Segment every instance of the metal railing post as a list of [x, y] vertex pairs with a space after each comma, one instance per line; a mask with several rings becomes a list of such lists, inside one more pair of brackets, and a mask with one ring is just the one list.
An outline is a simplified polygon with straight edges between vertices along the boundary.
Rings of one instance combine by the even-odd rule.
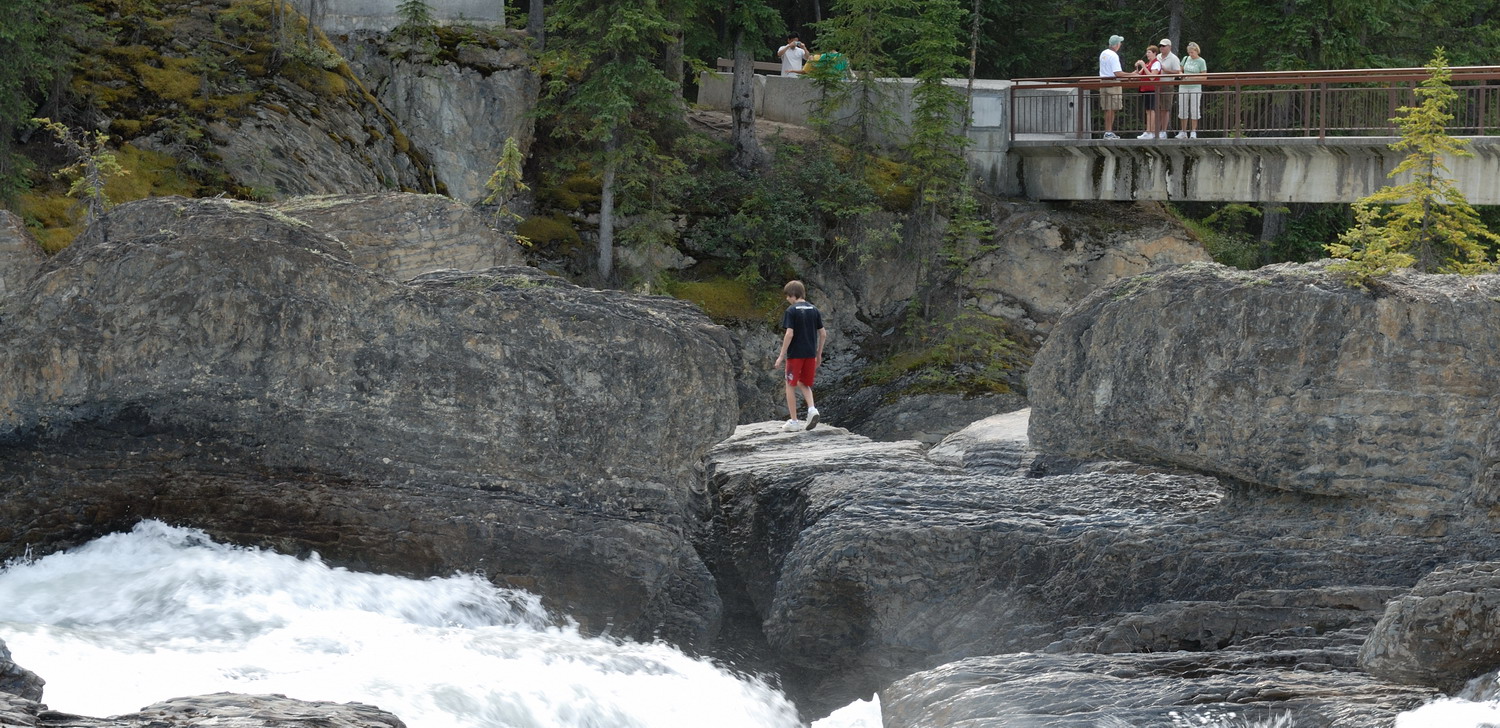
[[1328, 108], [1329, 90], [1327, 82], [1320, 84], [1319, 103], [1319, 122], [1318, 137], [1320, 142], [1326, 139], [1326, 135], [1328, 124]]
[[1007, 102], [1009, 107], [1007, 117], [1007, 134], [1010, 141], [1015, 141], [1016, 118], [1018, 111], [1016, 100], [1016, 85], [1013, 81], [1007, 89]]
[[1091, 138], [1091, 133], [1085, 136], [1085, 122], [1088, 117], [1085, 105], [1088, 97], [1085, 89], [1081, 85], [1076, 90], [1075, 133], [1075, 139]]

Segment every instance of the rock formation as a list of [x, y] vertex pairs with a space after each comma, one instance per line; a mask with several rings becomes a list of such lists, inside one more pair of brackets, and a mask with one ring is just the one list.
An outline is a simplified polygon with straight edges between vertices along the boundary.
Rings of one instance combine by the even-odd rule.
[[1398, 682], [1437, 687], [1451, 693], [1466, 682], [1500, 666], [1500, 565], [1493, 561], [1442, 566], [1424, 577], [1409, 593], [1390, 603], [1360, 655], [1361, 666], [1377, 676]]
[[1077, 303], [1105, 285], [1157, 269], [1194, 262], [1208, 262], [1210, 257], [1185, 228], [1156, 204], [1078, 203], [1046, 205], [1038, 203], [995, 202], [990, 207], [996, 225], [995, 244], [977, 252], [956, 281], [981, 311], [1025, 323], [1044, 333]]
[[1499, 496], [1500, 432], [1493, 415], [1500, 403], [1500, 333], [1500, 278], [1399, 274], [1379, 282], [1374, 290], [1353, 289], [1318, 265], [1279, 265], [1248, 273], [1213, 265], [1193, 265], [1129, 279], [1096, 292], [1055, 329], [1029, 374], [1032, 438], [1039, 448], [1084, 458], [1118, 458], [1170, 464], [1275, 489], [1358, 500], [1419, 519], [1493, 506]]
[[7, 210], [0, 210], [0, 301], [10, 292], [17, 290], [26, 284], [40, 268], [46, 258], [44, 252], [27, 230], [19, 217]]
[[525, 264], [519, 246], [509, 237], [495, 232], [468, 207], [444, 196], [390, 193], [296, 198], [276, 205], [276, 209], [341, 242], [347, 248], [352, 261], [359, 266], [404, 281], [421, 274], [444, 268], [472, 270]]
[[393, 715], [374, 707], [357, 703], [340, 704], [327, 702], [293, 700], [279, 695], [246, 695], [223, 693], [174, 699], [150, 705], [134, 713], [103, 718], [78, 716], [51, 710], [34, 699], [0, 693], [0, 725], [17, 728], [188, 728], [192, 726], [213, 726], [223, 728], [405, 728], [405, 723]]
[[530, 146], [532, 135], [531, 111], [535, 106], [538, 84], [530, 69], [532, 60], [520, 43], [523, 37], [503, 31], [487, 30], [457, 44], [450, 58], [429, 59], [381, 33], [362, 31], [340, 37], [339, 48], [382, 106], [390, 112], [429, 161], [433, 175], [457, 201], [476, 203], [487, 197], [486, 183], [494, 169], [507, 138], [515, 138], [523, 151]]
[[734, 426], [736, 353], [726, 334], [685, 302], [578, 288], [528, 267], [433, 273], [406, 283], [358, 267], [341, 243], [273, 209], [227, 200], [162, 199], [125, 204], [106, 215], [3, 306], [29, 312], [0, 330], [0, 556], [16, 556], [28, 544], [43, 554], [152, 517], [202, 528], [217, 538], [296, 552], [315, 549], [336, 562], [408, 575], [481, 569], [499, 583], [528, 588], [590, 629], [696, 644], [716, 633], [719, 597], [690, 540], [705, 504], [694, 489], [696, 462]]
[[[967, 694], [964, 675], [999, 670], [1019, 652], [1191, 651], [1204, 654], [1164, 658], [1038, 658], [1022, 673], [1058, 669], [1056, 682], [1016, 676], [1025, 694], [1061, 691], [1069, 672], [1093, 672], [1106, 685], [1110, 674], [1154, 674], [1162, 694], [1233, 694], [1237, 685], [1262, 683], [1256, 702], [1305, 715], [1388, 716], [1431, 692], [1387, 685], [1360, 670], [1355, 654], [1384, 604], [1440, 562], [1467, 558], [1494, 548], [1487, 534], [1390, 519], [1363, 500], [1305, 496], [1126, 462], [1083, 462], [1034, 452], [1025, 440], [1023, 415], [1002, 415], [962, 432], [924, 453], [916, 443], [879, 443], [832, 428], [785, 434], [768, 424], [744, 426], [710, 453], [706, 475], [720, 515], [704, 546], [725, 599], [726, 634], [760, 636], [763, 661], [781, 674], [787, 689], [811, 716], [833, 709], [910, 674], [975, 656], [1011, 656], [944, 668], [954, 684], [913, 688], [914, 693]], [[1227, 677], [1195, 686], [1167, 679], [1174, 663]], [[949, 725], [922, 708], [889, 726]], [[1334, 674], [1321, 682], [1288, 672], [1299, 666]], [[1117, 693], [1080, 694], [1076, 700], [1107, 706]]]

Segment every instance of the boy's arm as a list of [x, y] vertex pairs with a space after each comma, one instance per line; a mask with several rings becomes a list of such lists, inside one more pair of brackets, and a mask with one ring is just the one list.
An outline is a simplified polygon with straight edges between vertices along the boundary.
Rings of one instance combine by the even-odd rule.
[[782, 367], [785, 361], [787, 352], [794, 335], [794, 331], [789, 328], [785, 330], [779, 354], [773, 367]]
[[818, 328], [818, 341], [816, 357], [818, 363], [821, 363], [823, 356], [823, 352], [827, 336], [825, 328]]

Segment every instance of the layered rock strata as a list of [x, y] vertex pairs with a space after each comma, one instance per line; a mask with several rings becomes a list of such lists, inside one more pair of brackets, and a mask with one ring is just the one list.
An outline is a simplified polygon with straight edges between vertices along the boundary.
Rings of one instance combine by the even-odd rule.
[[1487, 672], [1500, 668], [1500, 563], [1491, 561], [1442, 566], [1424, 577], [1410, 592], [1391, 602], [1360, 653], [1361, 665], [1372, 673], [1397, 682], [1436, 687], [1451, 692]]
[[30, 285], [5, 300], [6, 309], [28, 311], [0, 333], [0, 556], [63, 548], [151, 517], [204, 529], [217, 538], [298, 552], [316, 549], [338, 562], [419, 576], [481, 569], [498, 583], [528, 588], [590, 629], [695, 644], [716, 632], [720, 600], [691, 542], [705, 504], [695, 488], [695, 462], [734, 425], [736, 353], [726, 334], [685, 302], [576, 288], [528, 267], [433, 273], [407, 283], [356, 266], [345, 246], [308, 225], [264, 207], [231, 201], [164, 198], [119, 206], [52, 261]]
[[1279, 265], [1248, 273], [1205, 263], [1126, 279], [1091, 296], [1057, 327], [1037, 357], [1028, 379], [1032, 409], [1031, 437], [1041, 449], [1084, 458], [1118, 458], [1165, 463], [1285, 491], [1348, 498], [1421, 519], [1457, 515], [1472, 507], [1491, 508], [1500, 496], [1500, 433], [1495, 417], [1500, 398], [1500, 278], [1398, 274], [1379, 281], [1372, 290], [1353, 288], [1319, 265]]
[[275, 209], [342, 243], [357, 266], [403, 281], [437, 269], [473, 270], [525, 264], [524, 256], [512, 237], [496, 232], [470, 208], [441, 195], [384, 193], [364, 195], [339, 195], [296, 198], [276, 205]]
[[[1031, 452], [1019, 416], [999, 416], [925, 452], [915, 443], [879, 443], [832, 428], [785, 434], [771, 424], [743, 426], [709, 454], [707, 480], [720, 515], [705, 547], [724, 596], [727, 632], [761, 637], [764, 654], [803, 709], [816, 716], [908, 675], [969, 657], [1027, 652], [1221, 651], [1263, 642], [1268, 635], [1314, 638], [1344, 633], [1339, 661], [1319, 669], [1340, 671], [1324, 690], [1328, 704], [1338, 703], [1339, 684], [1362, 685], [1353, 696], [1430, 694], [1386, 685], [1360, 670], [1353, 652], [1380, 614], [1381, 605], [1439, 563], [1489, 551], [1493, 539], [1428, 523], [1394, 521], [1362, 502], [1298, 495], [1126, 462], [1076, 462]], [[1290, 697], [1315, 688], [1292, 679], [1280, 709], [1314, 710]], [[1290, 671], [1304, 658], [1283, 655], [1268, 659]], [[1088, 663], [1107, 682], [1112, 662], [1101, 658]], [[1184, 657], [1211, 667], [1233, 657]], [[886, 725], [950, 725], [928, 718]], [[1397, 700], [1371, 714], [1411, 706]], [[1253, 670], [1234, 680], [1256, 681]]]

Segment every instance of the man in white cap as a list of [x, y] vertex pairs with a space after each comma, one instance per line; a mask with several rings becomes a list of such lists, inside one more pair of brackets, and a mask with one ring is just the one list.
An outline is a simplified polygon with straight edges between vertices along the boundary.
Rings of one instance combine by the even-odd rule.
[[[1177, 93], [1177, 85], [1161, 85], [1158, 89], [1157, 106], [1158, 122], [1156, 127], [1160, 132], [1160, 138], [1168, 138], [1168, 131], [1171, 118], [1171, 112]], [[1172, 44], [1170, 38], [1164, 38], [1159, 42], [1162, 79], [1179, 79], [1182, 72], [1181, 60], [1172, 50]], [[1180, 128], [1176, 138], [1186, 138], [1186, 134]]]
[[[1104, 122], [1104, 139], [1120, 139], [1113, 131], [1113, 127], [1116, 114], [1123, 106], [1123, 89], [1119, 86], [1101, 86], [1100, 91], [1100, 107], [1103, 112]], [[1118, 35], [1111, 35], [1108, 39], [1107, 48], [1102, 51], [1099, 58], [1099, 77], [1104, 78], [1128, 77], [1134, 75], [1123, 71], [1118, 52], [1125, 38]]]

